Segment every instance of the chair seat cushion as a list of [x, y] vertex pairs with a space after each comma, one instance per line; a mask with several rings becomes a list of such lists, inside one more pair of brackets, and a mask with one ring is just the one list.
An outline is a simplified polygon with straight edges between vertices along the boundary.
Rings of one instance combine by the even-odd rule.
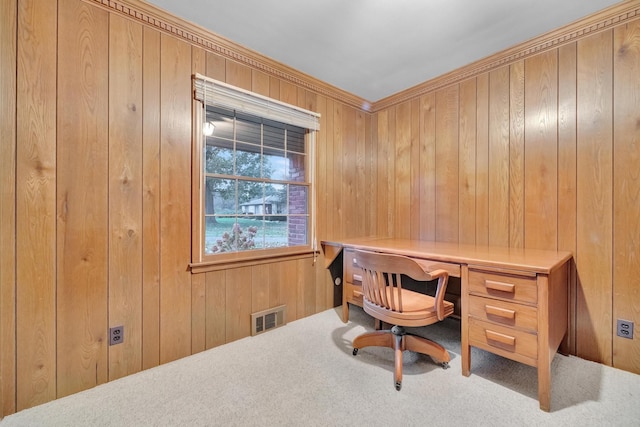
[[[425, 326], [439, 321], [436, 311], [434, 297], [413, 291], [402, 289], [402, 312], [398, 312], [376, 304], [366, 298], [362, 301], [365, 312], [382, 321], [390, 324], [402, 326]], [[444, 317], [448, 316], [453, 313], [454, 307], [454, 303], [444, 300]], [[391, 299], [390, 288], [387, 288], [387, 299]], [[398, 301], [397, 294], [394, 301]]]

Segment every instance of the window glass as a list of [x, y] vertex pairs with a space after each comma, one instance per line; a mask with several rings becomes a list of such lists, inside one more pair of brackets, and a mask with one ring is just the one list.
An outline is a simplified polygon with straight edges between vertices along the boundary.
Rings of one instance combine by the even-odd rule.
[[204, 136], [204, 201], [203, 205], [204, 225], [203, 254], [208, 255], [246, 251], [265, 250], [310, 245], [310, 234], [309, 199], [310, 183], [308, 177], [306, 129], [288, 125], [224, 109], [208, 107], [203, 120], [214, 125], [210, 136]]

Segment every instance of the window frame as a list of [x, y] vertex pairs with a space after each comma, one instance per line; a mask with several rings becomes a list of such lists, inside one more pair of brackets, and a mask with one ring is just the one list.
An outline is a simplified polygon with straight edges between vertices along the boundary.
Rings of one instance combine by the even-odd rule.
[[[192, 154], [192, 269], [205, 271], [230, 264], [240, 263], [253, 264], [281, 258], [289, 258], [317, 253], [316, 228], [316, 187], [315, 183], [316, 151], [315, 145], [316, 133], [319, 127], [319, 114], [257, 94], [196, 74], [194, 78], [195, 87], [193, 103]], [[204, 100], [199, 100], [197, 82], [223, 86], [224, 90], [238, 91], [242, 97], [250, 97], [261, 105], [277, 105], [279, 115], [288, 108], [295, 109], [294, 113], [303, 112], [318, 118], [315, 129], [293, 123], [286, 123], [307, 129], [304, 140], [305, 148], [305, 181], [292, 183], [308, 187], [307, 204], [308, 219], [307, 226], [308, 240], [306, 245], [301, 245], [210, 254], [205, 253], [206, 220], [205, 215], [206, 168], [204, 162], [204, 156], [206, 144], [206, 137], [203, 132], [203, 125], [206, 118], [205, 107], [209, 105], [205, 89], [200, 95]], [[273, 118], [248, 111], [241, 112], [272, 121], [280, 121]], [[213, 106], [238, 111], [231, 107], [217, 104]], [[270, 182], [269, 178], [260, 178], [259, 182]], [[236, 179], [243, 179], [243, 177], [235, 175]]]

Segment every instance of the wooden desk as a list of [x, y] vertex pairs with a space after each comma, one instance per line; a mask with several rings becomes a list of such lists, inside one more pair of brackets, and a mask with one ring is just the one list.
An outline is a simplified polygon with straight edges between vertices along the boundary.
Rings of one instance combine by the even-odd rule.
[[463, 375], [470, 376], [470, 346], [476, 347], [537, 368], [538, 374], [538, 396], [540, 408], [546, 411], [550, 410], [551, 362], [567, 332], [568, 324], [568, 286], [570, 262], [572, 256], [570, 252], [494, 247], [400, 239], [358, 238], [335, 242], [323, 241], [322, 246], [327, 258], [326, 267], [343, 251], [343, 320], [348, 322], [348, 304], [362, 305], [361, 278], [353, 250], [360, 249], [404, 255], [418, 260], [427, 269], [445, 268], [453, 276], [461, 278], [461, 354]]

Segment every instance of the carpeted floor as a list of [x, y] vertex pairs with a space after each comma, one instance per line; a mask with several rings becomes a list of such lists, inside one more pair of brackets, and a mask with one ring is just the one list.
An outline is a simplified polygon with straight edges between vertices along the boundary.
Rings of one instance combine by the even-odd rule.
[[451, 352], [450, 369], [445, 370], [425, 356], [405, 352], [403, 388], [399, 393], [393, 386], [393, 353], [390, 349], [364, 348], [356, 357], [352, 356], [351, 340], [360, 333], [373, 327], [373, 322], [360, 308], [352, 307], [350, 323], [341, 322], [339, 308], [323, 312], [255, 337], [247, 338], [11, 415], [0, 421], [0, 427], [21, 426], [360, 426], [444, 426], [640, 426], [640, 376], [573, 357], [555, 356], [552, 366], [552, 397], [550, 414], [539, 410], [537, 399], [537, 375], [535, 369], [476, 349], [472, 351], [471, 377], [461, 376], [459, 321], [452, 319], [413, 331], [439, 341]]

